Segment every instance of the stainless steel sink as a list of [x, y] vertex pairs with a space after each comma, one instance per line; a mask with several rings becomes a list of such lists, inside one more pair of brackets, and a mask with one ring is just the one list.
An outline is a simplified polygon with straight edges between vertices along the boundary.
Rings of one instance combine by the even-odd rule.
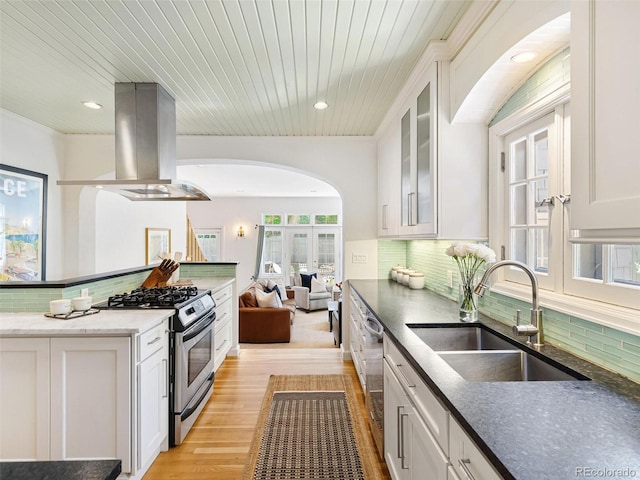
[[442, 351], [494, 350], [519, 350], [517, 346], [496, 335], [485, 329], [478, 326], [460, 327], [427, 327], [416, 324], [410, 324], [408, 325], [417, 336], [433, 350], [437, 352]]
[[565, 381], [590, 380], [580, 374], [569, 369], [566, 371], [528, 353], [520, 350], [512, 351], [478, 351], [456, 352], [440, 352], [439, 356], [466, 380], [474, 382], [499, 382], [522, 381]]

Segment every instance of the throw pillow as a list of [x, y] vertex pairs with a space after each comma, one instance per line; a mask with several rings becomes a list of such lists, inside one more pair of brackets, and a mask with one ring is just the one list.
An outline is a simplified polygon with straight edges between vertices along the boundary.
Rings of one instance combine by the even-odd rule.
[[311, 279], [315, 277], [316, 279], [317, 277], [317, 273], [309, 274], [300, 273], [301, 281], [301, 285], [306, 288], [311, 289]]
[[268, 290], [271, 291], [272, 291], [276, 285], [276, 284], [272, 279], [268, 279], [267, 282], [266, 288], [270, 289]]
[[326, 288], [325, 283], [319, 280], [318, 280], [314, 277], [315, 278], [311, 278], [311, 285], [310, 292], [313, 293], [322, 293], [327, 291]]
[[266, 292], [264, 293], [276, 292], [278, 296], [279, 299], [282, 300], [282, 293], [279, 287], [279, 286], [274, 283], [272, 287], [266, 287], [264, 291]]
[[284, 301], [288, 299], [285, 286], [283, 285], [285, 284], [277, 284], [278, 289], [279, 289], [281, 300]]
[[275, 291], [269, 293], [265, 293], [257, 290], [256, 293], [256, 297], [259, 308], [279, 308], [282, 306], [281, 301], [279, 297]]
[[255, 296], [249, 291], [245, 291], [241, 296], [241, 301], [244, 307], [253, 308], [257, 307], [257, 301]]

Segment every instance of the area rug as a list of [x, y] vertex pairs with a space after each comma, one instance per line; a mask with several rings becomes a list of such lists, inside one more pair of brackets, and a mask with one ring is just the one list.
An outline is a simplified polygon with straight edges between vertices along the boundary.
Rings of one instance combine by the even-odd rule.
[[250, 450], [248, 463], [243, 474], [243, 480], [377, 480], [383, 478], [374, 446], [367, 427], [360, 413], [357, 399], [349, 375], [296, 375], [292, 376], [271, 376], [262, 405]]

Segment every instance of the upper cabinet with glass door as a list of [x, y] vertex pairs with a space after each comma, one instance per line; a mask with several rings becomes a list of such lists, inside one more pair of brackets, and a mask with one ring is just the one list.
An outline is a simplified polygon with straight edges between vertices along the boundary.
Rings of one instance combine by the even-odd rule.
[[623, 237], [640, 237], [640, 160], [637, 139], [640, 128], [640, 55], [632, 53], [640, 41], [638, 22], [640, 15], [640, 2], [602, 2], [579, 0], [571, 3], [571, 40], [572, 150], [572, 190], [570, 223], [572, 229], [581, 230], [580, 236], [589, 236], [605, 240]]
[[401, 119], [401, 168], [400, 193], [401, 219], [399, 233], [405, 235], [435, 236], [437, 232], [435, 186], [436, 176], [435, 167], [436, 150], [437, 78], [437, 67], [435, 63], [429, 72], [426, 85], [418, 96], [410, 101], [410, 107]]
[[448, 74], [449, 64], [445, 62], [433, 62], [421, 75], [403, 102], [399, 117], [381, 133], [378, 143], [378, 236], [409, 238], [429, 238], [487, 240], [487, 127], [482, 124], [451, 125], [448, 115], [449, 95]]

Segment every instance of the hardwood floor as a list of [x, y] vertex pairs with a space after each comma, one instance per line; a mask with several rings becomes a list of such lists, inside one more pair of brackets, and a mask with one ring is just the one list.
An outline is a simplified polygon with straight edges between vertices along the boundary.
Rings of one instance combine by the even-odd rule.
[[160, 454], [145, 476], [143, 480], [164, 480], [171, 479], [194, 480], [239, 480], [244, 467], [262, 401], [270, 375], [315, 374], [345, 374], [350, 375], [359, 394], [360, 412], [366, 418], [364, 399], [352, 362], [342, 360], [338, 348], [331, 346], [327, 348], [301, 348], [243, 348], [239, 357], [228, 357], [216, 375], [213, 395], [183, 444]]

